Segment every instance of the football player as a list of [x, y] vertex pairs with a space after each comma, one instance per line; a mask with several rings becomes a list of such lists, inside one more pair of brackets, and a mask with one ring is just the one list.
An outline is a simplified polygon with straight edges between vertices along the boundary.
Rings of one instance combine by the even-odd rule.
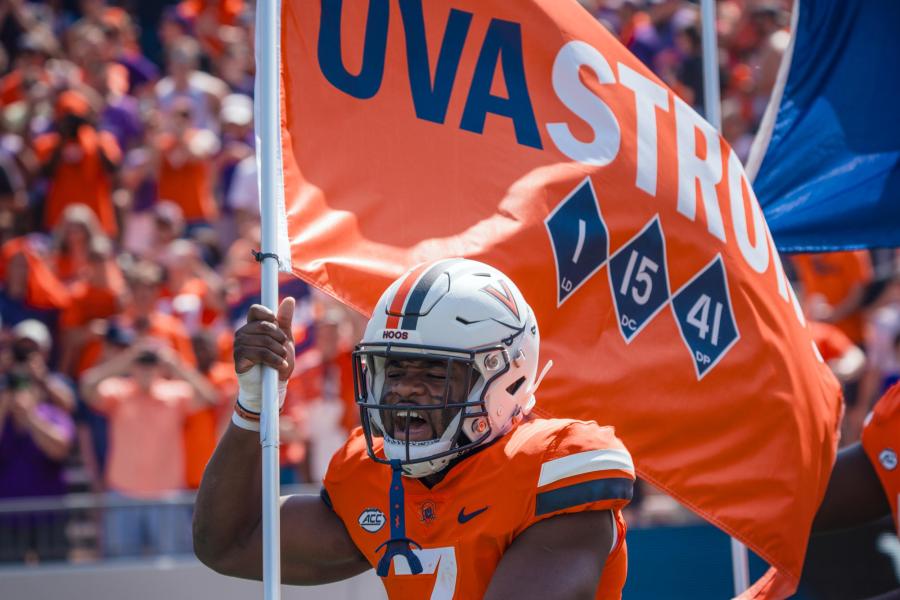
[[[625, 524], [620, 511], [631, 499], [634, 473], [631, 457], [611, 428], [584, 421], [540, 418], [534, 414], [535, 392], [549, 364], [538, 375], [539, 333], [534, 314], [512, 281], [490, 265], [463, 259], [450, 259], [417, 266], [393, 283], [382, 295], [354, 356], [355, 383], [362, 424], [331, 460], [321, 494], [284, 497], [281, 504], [281, 554], [283, 583], [318, 584], [340, 580], [375, 567], [391, 598], [518, 598], [620, 598], [626, 574]], [[248, 323], [235, 334], [234, 357], [241, 386], [233, 420], [207, 468], [195, 505], [194, 548], [200, 560], [219, 572], [245, 578], [261, 578], [262, 546], [259, 422], [261, 378], [257, 364], [277, 368], [283, 385], [294, 367], [290, 325], [293, 299], [283, 300], [276, 315], [258, 305], [251, 309]]]

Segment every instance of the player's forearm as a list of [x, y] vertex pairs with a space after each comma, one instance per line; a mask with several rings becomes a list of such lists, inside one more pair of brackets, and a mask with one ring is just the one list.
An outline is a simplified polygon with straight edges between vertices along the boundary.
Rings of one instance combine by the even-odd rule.
[[247, 548], [260, 523], [262, 513], [261, 488], [261, 451], [258, 433], [245, 430], [230, 424], [206, 468], [196, 500], [193, 524], [194, 549], [199, 559], [212, 568], [221, 571]]
[[890, 507], [875, 471], [860, 443], [856, 443], [842, 449], [838, 454], [825, 494], [812, 526], [812, 533], [818, 533], [855, 527], [884, 516], [890, 514]]

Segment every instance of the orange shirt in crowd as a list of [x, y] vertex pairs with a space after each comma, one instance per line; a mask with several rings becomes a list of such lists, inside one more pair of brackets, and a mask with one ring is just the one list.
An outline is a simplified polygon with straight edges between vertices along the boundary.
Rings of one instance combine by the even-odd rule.
[[64, 259], [68, 254], [61, 253], [56, 256], [57, 275], [64, 281], [70, 281], [68, 289], [72, 304], [61, 315], [60, 325], [65, 328], [86, 326], [91, 320], [111, 317], [121, 310], [121, 300], [125, 287], [124, 277], [113, 259], [95, 263], [88, 262], [76, 271], [72, 263]]
[[[0, 106], [4, 107], [17, 102], [26, 100], [28, 96], [25, 84], [25, 75], [22, 69], [15, 69], [0, 79]], [[47, 70], [41, 69], [35, 74], [39, 81], [45, 84], [50, 84], [50, 79]]]
[[[150, 337], [165, 341], [178, 355], [185, 363], [193, 366], [197, 365], [190, 339], [185, 328], [177, 318], [160, 313], [154, 313], [149, 316], [150, 326], [146, 334]], [[81, 350], [73, 375], [77, 378], [86, 371], [97, 364], [103, 353], [104, 343], [102, 337], [97, 337], [87, 342]]]
[[109, 453], [106, 478], [109, 489], [134, 497], [149, 498], [159, 497], [168, 491], [184, 489], [184, 476], [185, 453], [182, 439], [183, 424], [192, 407], [192, 388], [185, 382], [160, 379], [152, 383], [149, 391], [143, 391], [131, 378], [110, 378], [101, 382], [98, 388], [98, 401], [93, 408], [109, 418]]
[[60, 326], [64, 329], [85, 326], [92, 320], [105, 318], [115, 315], [121, 308], [119, 303], [120, 295], [112, 289], [95, 287], [84, 281], [77, 281], [69, 287], [70, 295], [72, 302], [60, 315]]
[[188, 488], [195, 489], [199, 487], [205, 467], [212, 455], [222, 430], [221, 423], [230, 416], [232, 407], [237, 395], [238, 384], [233, 364], [220, 362], [213, 365], [206, 377], [219, 394], [219, 404], [201, 409], [187, 417], [184, 424], [183, 434], [185, 453], [185, 480]]
[[66, 252], [57, 252], [53, 258], [53, 263], [54, 271], [61, 281], [68, 283], [78, 279], [81, 272], [87, 265], [87, 258], [77, 257], [70, 253]]
[[[159, 143], [161, 155], [158, 183], [158, 194], [161, 199], [172, 201], [180, 206], [186, 221], [212, 223], [218, 216], [218, 210], [212, 191], [212, 177], [210, 161], [204, 160], [189, 159], [180, 164], [174, 164], [167, 155], [176, 144], [175, 137], [170, 134], [162, 135]], [[188, 139], [195, 135], [207, 133], [197, 130], [187, 132]]]
[[104, 231], [111, 237], [116, 237], [117, 227], [111, 194], [111, 178], [104, 168], [100, 155], [101, 147], [111, 162], [118, 163], [121, 158], [121, 152], [114, 136], [110, 132], [100, 131], [88, 126], [83, 126], [78, 129], [77, 139], [64, 142], [58, 133], [52, 132], [37, 137], [34, 141], [34, 150], [40, 163], [47, 163], [61, 143], [64, 147], [58, 167], [51, 179], [44, 210], [44, 226], [50, 230], [57, 224], [67, 206], [72, 203], [83, 203], [94, 211]]
[[[191, 21], [197, 31], [197, 36], [214, 59], [219, 57], [224, 47], [222, 42], [218, 35], [218, 26], [227, 25], [234, 25], [244, 8], [244, 0], [219, 0], [215, 1], [205, 0], [182, 0], [177, 7], [177, 11], [180, 16]], [[209, 10], [214, 20], [213, 24], [196, 22], [205, 18], [204, 13]]]
[[68, 290], [48, 265], [48, 260], [30, 240], [28, 236], [21, 236], [7, 241], [0, 248], [0, 280], [4, 280], [6, 276], [6, 271], [11, 262], [19, 255], [24, 259], [27, 270], [27, 279], [25, 296], [24, 300], [29, 306], [40, 309], [64, 309], [72, 303]]
[[[222, 312], [215, 307], [211, 298], [211, 291], [207, 282], [198, 277], [194, 277], [185, 282], [179, 289], [164, 289], [161, 295], [161, 298], [172, 300], [181, 295], [190, 296], [195, 296], [200, 302], [200, 321], [199, 325], [209, 326], [216, 322], [217, 319], [222, 316]], [[178, 313], [178, 307], [173, 304], [172, 311]]]
[[[815, 254], [794, 255], [793, 259], [807, 302], [812, 301], [814, 296], [819, 295], [832, 307], [839, 305], [859, 286], [864, 286], [872, 280], [872, 267], [868, 252], [864, 251], [852, 251]], [[861, 311], [857, 311], [835, 324], [856, 344], [863, 342], [863, 319]]]
[[196, 367], [196, 359], [188, 332], [185, 327], [178, 318], [159, 312], [155, 312], [149, 316], [150, 327], [147, 333], [150, 337], [158, 338], [167, 342], [176, 352], [182, 360], [192, 367]]
[[215, 14], [218, 24], [223, 25], [233, 25], [243, 10], [244, 6], [244, 0], [219, 0], [210, 2], [210, 0], [182, 0], [178, 5], [177, 10], [180, 16], [190, 19], [195, 19], [209, 7], [213, 6], [215, 9]]

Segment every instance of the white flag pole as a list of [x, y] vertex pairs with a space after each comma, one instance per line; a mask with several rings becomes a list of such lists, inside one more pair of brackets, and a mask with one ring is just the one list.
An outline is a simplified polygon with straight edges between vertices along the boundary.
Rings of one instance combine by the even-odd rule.
[[702, 0], [701, 5], [704, 96], [705, 119], [721, 132], [721, 106], [719, 84], [719, 71], [716, 20], [716, 5], [715, 0]]
[[[280, 50], [279, 16], [277, 12], [280, 2], [276, 0], [258, 0], [257, 5], [255, 42], [256, 69], [256, 135], [261, 218], [261, 303], [274, 312], [278, 309], [277, 217], [275, 184], [281, 179], [276, 175], [279, 168], [277, 146], [280, 142], [279, 119], [280, 84], [278, 55]], [[281, 582], [280, 554], [279, 449], [277, 371], [269, 366], [263, 369], [263, 401], [261, 417], [260, 438], [262, 450], [263, 574], [264, 600], [280, 600]]]
[[[716, 21], [716, 5], [715, 0], [702, 0], [701, 4], [704, 99], [705, 118], [721, 133], [721, 109]], [[748, 551], [745, 545], [736, 539], [731, 537], [731, 555], [735, 597], [749, 588], [749, 570]]]

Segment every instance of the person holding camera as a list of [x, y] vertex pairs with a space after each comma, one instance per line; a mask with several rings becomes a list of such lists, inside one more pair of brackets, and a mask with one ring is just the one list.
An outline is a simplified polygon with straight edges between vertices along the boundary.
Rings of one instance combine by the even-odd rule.
[[133, 556], [141, 554], [145, 547], [154, 553], [173, 554], [190, 551], [190, 514], [186, 507], [162, 503], [176, 492], [185, 488], [185, 458], [182, 431], [186, 419], [192, 412], [217, 403], [218, 397], [215, 390], [201, 374], [182, 360], [171, 348], [155, 339], [146, 338], [83, 374], [80, 385], [81, 394], [88, 406], [107, 417], [109, 425], [109, 444], [106, 474], [106, 487], [117, 506], [107, 511], [105, 522], [106, 551], [109, 556]]
[[113, 175], [121, 160], [121, 151], [112, 133], [96, 129], [94, 111], [87, 96], [76, 90], [65, 90], [57, 98], [55, 108], [55, 129], [34, 139], [34, 150], [41, 167], [41, 175], [47, 178], [49, 186], [45, 200], [43, 225], [48, 231], [56, 225], [68, 205], [75, 202], [86, 204], [94, 211], [105, 233], [112, 238], [116, 237], [118, 231], [111, 191]]
[[[0, 498], [19, 498], [45, 496], [61, 496], [67, 491], [62, 469], [74, 441], [75, 429], [70, 413], [74, 402], [73, 392], [60, 377], [51, 373], [45, 361], [51, 344], [49, 331], [41, 322], [32, 319], [23, 321], [12, 328], [10, 343], [0, 354], [0, 446]], [[65, 534], [65, 520], [52, 513], [3, 516], [0, 520], [0, 561], [32, 561], [65, 558], [68, 546]]]

